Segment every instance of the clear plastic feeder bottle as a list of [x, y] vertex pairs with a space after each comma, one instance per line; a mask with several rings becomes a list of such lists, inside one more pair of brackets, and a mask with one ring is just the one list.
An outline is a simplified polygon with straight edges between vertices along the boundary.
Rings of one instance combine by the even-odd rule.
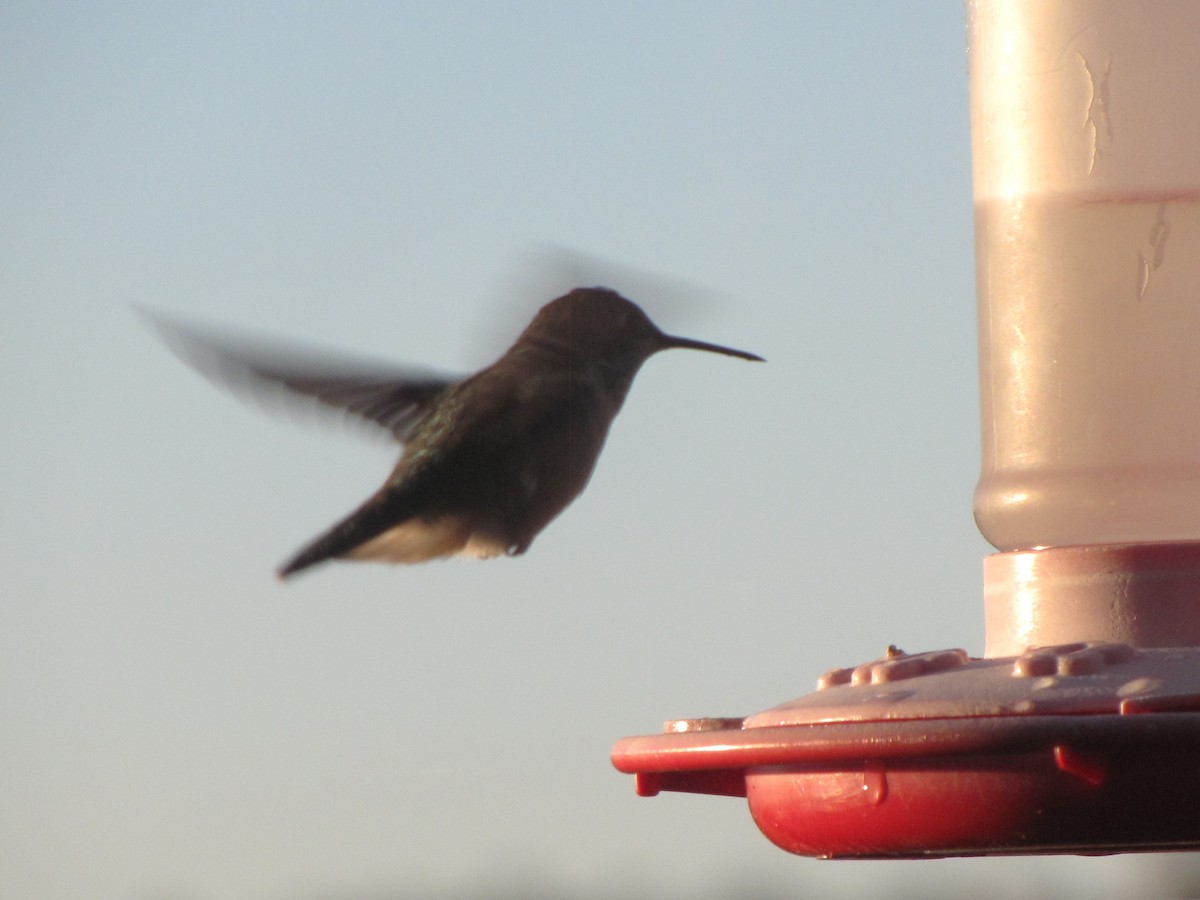
[[983, 443], [982, 471], [975, 498], [975, 517], [984, 536], [1000, 551], [1093, 544], [1200, 541], [1200, 3], [1195, 0], [1000, 0], [969, 3]]

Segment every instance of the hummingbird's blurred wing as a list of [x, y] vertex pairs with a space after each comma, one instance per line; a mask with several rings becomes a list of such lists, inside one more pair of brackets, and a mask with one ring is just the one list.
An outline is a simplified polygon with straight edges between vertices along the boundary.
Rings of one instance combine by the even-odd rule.
[[386, 430], [400, 443], [406, 441], [416, 423], [439, 395], [462, 379], [413, 368], [383, 364], [311, 348], [266, 341], [230, 331], [187, 325], [156, 313], [142, 312], [169, 347], [180, 358], [209, 379], [238, 394], [269, 403], [293, 402], [304, 396], [336, 410], [348, 412]]

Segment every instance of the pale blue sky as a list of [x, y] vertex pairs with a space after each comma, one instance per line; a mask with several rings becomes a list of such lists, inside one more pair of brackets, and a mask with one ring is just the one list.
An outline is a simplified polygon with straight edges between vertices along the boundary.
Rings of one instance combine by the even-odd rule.
[[[981, 558], [988, 550], [970, 518], [979, 461], [964, 10], [947, 2], [6, 4], [0, 14], [0, 377], [4, 378], [0, 577], [0, 899], [171, 900], [455, 896], [533, 885], [548, 895], [812, 896], [947, 892], [1121, 896], [1162, 868], [1158, 857], [820, 864], [772, 848], [736, 799], [667, 795], [645, 801], [607, 762], [612, 742], [682, 716], [747, 714], [810, 691], [820, 672], [875, 657], [887, 646], [982, 649]], [[234, 402], [173, 359], [132, 311], [141, 305], [450, 371], [482, 366], [568, 276], [550, 245], [589, 254], [574, 270], [642, 301], [666, 330], [762, 353], [766, 366], [682, 351], [653, 358], [641, 372], [588, 490], [520, 559], [394, 567], [333, 565], [280, 587], [273, 566], [378, 486], [396, 453], [337, 429], [301, 427]]]

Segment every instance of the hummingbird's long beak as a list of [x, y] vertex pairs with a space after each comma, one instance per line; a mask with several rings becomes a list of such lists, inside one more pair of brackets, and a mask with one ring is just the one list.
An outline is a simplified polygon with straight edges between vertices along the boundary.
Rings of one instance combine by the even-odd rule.
[[675, 348], [701, 350], [735, 357], [751, 361], [766, 361], [763, 357], [748, 352], [683, 337], [678, 337], [664, 334], [661, 349], [671, 349]]

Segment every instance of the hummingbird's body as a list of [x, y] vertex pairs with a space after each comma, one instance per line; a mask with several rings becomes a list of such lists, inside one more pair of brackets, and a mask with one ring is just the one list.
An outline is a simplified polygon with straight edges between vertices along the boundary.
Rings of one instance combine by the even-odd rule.
[[613, 421], [641, 364], [656, 351], [676, 347], [706, 350], [757, 360], [753, 354], [663, 334], [635, 304], [606, 289], [578, 289], [545, 305], [513, 346], [493, 365], [462, 381], [421, 378], [384, 379], [348, 371], [314, 373], [294, 366], [269, 366], [220, 352], [222, 368], [236, 367], [358, 414], [389, 428], [404, 445], [404, 453], [385, 484], [355, 511], [305, 547], [278, 571], [282, 578], [330, 558], [366, 559], [409, 564], [458, 554], [486, 557], [524, 554], [534, 539], [586, 486]]
[[285, 575], [329, 556], [411, 563], [460, 553], [484, 558], [525, 552], [535, 536], [584, 489], [629, 385], [605, 386], [582, 368], [572, 368], [567, 355], [556, 361], [513, 359], [510, 355], [464, 381], [447, 388], [413, 430], [400, 461], [383, 486], [356, 511], [296, 556], [280, 573]]

